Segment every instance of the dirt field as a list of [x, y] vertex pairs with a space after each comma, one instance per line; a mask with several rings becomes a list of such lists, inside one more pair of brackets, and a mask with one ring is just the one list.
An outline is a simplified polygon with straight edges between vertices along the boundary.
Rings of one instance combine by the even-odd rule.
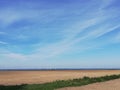
[[60, 89], [57, 90], [120, 90], [120, 79], [115, 79], [117, 80], [113, 80], [99, 83], [91, 84], [85, 86], [77, 87], [71, 87]]
[[24, 84], [33, 84], [42, 83], [49, 82], [57, 80], [63, 80], [76, 78], [80, 78], [86, 76], [92, 77], [96, 77], [115, 74], [120, 74], [120, 70], [64, 70], [62, 71], [0, 71], [0, 85], [9, 85]]

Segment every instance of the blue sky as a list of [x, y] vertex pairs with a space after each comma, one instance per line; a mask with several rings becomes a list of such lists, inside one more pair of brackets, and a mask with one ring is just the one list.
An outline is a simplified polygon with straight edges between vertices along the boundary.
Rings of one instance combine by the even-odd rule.
[[120, 7], [120, 0], [0, 0], [0, 69], [12, 68], [16, 69], [17, 68], [120, 68], [120, 11], [119, 13]]

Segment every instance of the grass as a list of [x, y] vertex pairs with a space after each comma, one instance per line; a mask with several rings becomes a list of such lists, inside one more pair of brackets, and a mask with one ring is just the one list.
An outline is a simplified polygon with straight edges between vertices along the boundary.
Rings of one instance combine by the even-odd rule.
[[120, 78], [120, 73], [119, 75], [115, 75], [105, 76], [92, 78], [86, 77], [77, 79], [67, 80], [60, 80], [48, 83], [40, 84], [34, 84], [26, 85], [28, 84], [21, 85], [7, 86], [0, 86], [0, 90], [53, 90], [59, 88], [67, 87], [74, 86], [80, 86], [89, 84], [98, 82], [102, 82], [106, 81]]

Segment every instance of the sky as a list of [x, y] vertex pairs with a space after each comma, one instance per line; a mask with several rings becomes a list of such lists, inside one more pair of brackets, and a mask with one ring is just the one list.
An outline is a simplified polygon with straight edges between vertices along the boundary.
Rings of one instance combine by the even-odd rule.
[[23, 69], [40, 68], [38, 69], [45, 68], [120, 68], [120, 0], [0, 0], [0, 69]]

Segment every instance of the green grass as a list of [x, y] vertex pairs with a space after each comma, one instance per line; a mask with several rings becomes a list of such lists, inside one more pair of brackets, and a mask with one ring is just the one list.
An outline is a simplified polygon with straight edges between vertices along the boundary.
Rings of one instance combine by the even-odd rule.
[[80, 86], [89, 84], [98, 82], [102, 82], [106, 81], [120, 78], [120, 73], [119, 75], [115, 75], [105, 76], [93, 78], [86, 77], [77, 79], [69, 80], [60, 80], [48, 83], [40, 84], [32, 84], [28, 85], [26, 84], [22, 85], [8, 86], [0, 86], [0, 90], [53, 90], [59, 88], [67, 87], [74, 86]]

